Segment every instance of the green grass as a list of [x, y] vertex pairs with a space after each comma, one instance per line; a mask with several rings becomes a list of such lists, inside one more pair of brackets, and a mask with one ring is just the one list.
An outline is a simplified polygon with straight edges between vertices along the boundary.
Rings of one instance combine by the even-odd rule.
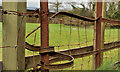
[[[60, 24], [50, 24], [49, 27], [49, 42], [50, 46], [56, 46], [70, 44], [70, 45], [73, 44], [78, 44], [80, 43], [81, 45], [66, 46], [60, 47], [55, 47], [56, 52], [57, 51], [69, 49], [81, 47], [86, 46], [93, 45], [94, 31], [94, 29], [90, 28], [92, 27], [86, 29], [82, 27], [78, 27], [72, 26], [71, 29], [71, 36], [70, 33], [70, 26], [62, 25], [61, 26], [61, 30], [60, 28]], [[91, 70], [92, 68], [92, 56], [89, 56], [87, 57], [75, 59], [74, 64], [75, 65], [71, 68], [66, 68], [66, 70], [72, 70], [70, 69], [77, 70], [89, 70], [87, 69]], [[111, 60], [112, 60], [112, 63], [117, 62], [117, 58], [115, 54], [115, 52], [116, 54], [118, 50], [113, 51], [109, 52], [111, 51], [106, 52], [106, 55], [104, 52], [104, 61], [102, 62], [104, 62], [100, 68], [98, 69], [108, 69], [108, 65], [110, 69], [114, 65], [112, 64], [112, 66], [110, 66], [111, 64]], [[111, 29], [111, 32], [110, 29], [106, 29], [105, 32], [105, 42], [110, 42], [119, 40], [118, 39], [118, 29]], [[26, 26], [26, 36], [29, 33], [38, 26], [39, 26], [39, 24], [29, 23], [27, 23]], [[40, 45], [40, 29], [36, 31], [36, 35], [37, 35], [35, 43], [35, 45]], [[34, 44], [35, 33], [34, 32], [31, 36], [26, 39], [26, 41], [30, 43], [30, 44]], [[2, 43], [2, 26], [0, 23], [0, 47]], [[26, 56], [30, 55], [34, 55], [33, 54], [33, 52], [32, 52], [28, 50], [26, 50]], [[34, 54], [38, 54], [38, 52], [35, 52]], [[106, 58], [105, 57], [108, 56], [107, 58], [109, 58], [106, 60], [105, 60]], [[86, 44], [86, 40], [90, 42], [88, 42]], [[113, 59], [111, 59], [110, 60], [111, 56]], [[0, 52], [1, 54], [1, 49]], [[1, 55], [0, 58], [1, 60]], [[78, 32], [79, 30], [79, 34]], [[61, 35], [60, 33], [61, 31]], [[115, 55], [115, 59], [114, 57]]]
[[[2, 45], [2, 24], [0, 22], [0, 48]], [[2, 59], [2, 49], [0, 49], [0, 62]]]

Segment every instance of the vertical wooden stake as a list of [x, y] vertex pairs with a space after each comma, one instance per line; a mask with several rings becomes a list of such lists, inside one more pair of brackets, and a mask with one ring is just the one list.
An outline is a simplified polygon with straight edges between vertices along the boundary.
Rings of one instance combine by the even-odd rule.
[[[119, 25], [118, 34], [118, 41], [120, 41], [120, 27]], [[118, 47], [118, 61], [120, 61], [120, 49]], [[118, 4], [118, 10], [120, 14], [120, 0]], [[120, 70], [120, 67], [118, 67], [118, 70]]]
[[0, 72], [2, 72], [2, 61], [0, 61]]
[[[94, 48], [94, 50], [98, 50], [98, 54], [95, 55], [93, 59], [93, 63], [94, 63], [93, 69], [96, 69], [101, 65], [101, 18], [100, 19], [100, 20], [96, 21], [96, 25], [94, 26], [96, 26], [95, 31], [95, 40], [94, 45], [95, 43]], [[101, 17], [101, 15], [102, 17], [102, 0], [101, 1], [101, 2], [97, 2], [97, 3], [96, 7], [97, 5], [96, 10], [96, 17]]]
[[[49, 48], [49, 30], [48, 17], [47, 15], [48, 11], [48, 0], [41, 0], [40, 4], [41, 16], [40, 20], [41, 18], [40, 22], [41, 20], [41, 48]], [[50, 63], [49, 62], [49, 54], [41, 54], [41, 71], [44, 72], [48, 72], [47, 68], [46, 70], [44, 64]], [[44, 1], [44, 2], [43, 3], [43, 1]]]
[[[3, 44], [1, 45], [6, 46], [13, 46], [17, 45], [16, 49], [15, 47], [4, 48], [2, 52], [3, 52], [2, 55], [3, 59], [2, 57], [3, 61], [2, 59], [3, 63], [3, 70], [24, 70], [25, 68], [25, 50], [24, 46], [25, 38], [25, 21], [24, 19], [22, 23], [21, 24], [22, 18], [22, 16], [12, 15], [11, 15], [5, 14], [7, 15], [3, 15], [3, 31], [2, 29], [3, 33], [3, 42], [2, 42]], [[16, 11], [25, 12], [26, 10], [26, 3], [24, 2], [3, 2], [2, 5], [4, 10]]]
[[[104, 49], [104, 40], [105, 28], [105, 23], [103, 21], [101, 24], [101, 49]], [[102, 5], [102, 18], [106, 18], [106, 9], [107, 7], [106, 6], [107, 2], [103, 2]], [[101, 53], [101, 65], [103, 62], [103, 53]]]

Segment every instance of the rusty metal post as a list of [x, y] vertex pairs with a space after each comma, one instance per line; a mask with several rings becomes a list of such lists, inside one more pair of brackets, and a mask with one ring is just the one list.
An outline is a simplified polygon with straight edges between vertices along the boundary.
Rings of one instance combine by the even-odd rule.
[[97, 69], [101, 64], [101, 21], [102, 17], [101, 19], [102, 13], [102, 0], [101, 1], [99, 0], [101, 2], [97, 2], [97, 6], [96, 10], [97, 8], [96, 13], [96, 17], [100, 17], [100, 20], [96, 21], [96, 32], [95, 45], [95, 50], [98, 50], [98, 52], [95, 56], [95, 69]]
[[[41, 48], [49, 48], [49, 30], [48, 17], [47, 15], [48, 11], [48, 0], [41, 0], [40, 3], [41, 19], [40, 17], [41, 25]], [[49, 54], [45, 53], [43, 54], [41, 54], [41, 71], [44, 72], [48, 72], [50, 71], [45, 68], [45, 64], [48, 64], [49, 62]]]

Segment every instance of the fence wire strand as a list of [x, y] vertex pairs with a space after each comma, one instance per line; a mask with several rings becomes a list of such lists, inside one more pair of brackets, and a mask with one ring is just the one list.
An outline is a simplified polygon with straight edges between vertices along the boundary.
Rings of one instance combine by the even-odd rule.
[[[89, 46], [91, 41], [92, 43], [94, 42], [95, 38], [95, 32], [94, 32], [90, 34], [94, 36], [87, 35], [90, 33], [87, 31], [91, 30], [96, 31], [95, 26], [91, 29], [87, 26], [90, 25], [88, 26], [93, 26], [94, 24], [93, 25], [90, 23], [86, 21], [82, 20], [75, 19], [71, 17], [66, 17], [64, 14], [61, 19], [61, 17], [56, 20], [56, 23], [55, 20], [51, 21], [52, 22], [59, 26], [58, 31], [59, 31], [58, 35], [59, 34], [57, 38], [58, 38], [59, 41], [54, 42], [53, 44], [56, 49], [55, 51], [61, 51], [62, 49], [61, 50], [62, 46], [64, 51], [66, 49], [70, 51], [68, 51], [68, 55], [72, 55], [72, 52], [69, 50], [71, 49], [79, 47], [80, 48], [84, 46], [85, 47]], [[93, 56], [91, 55], [90, 55], [86, 57], [83, 57], [76, 59], [75, 60], [76, 63], [71, 67], [69, 69], [73, 70], [77, 69], [82, 70], [90, 70], [92, 67], [92, 60]], [[105, 34], [105, 38], [106, 38], [104, 43], [108, 43], [113, 42], [113, 44], [111, 45], [115, 46], [114, 42], [116, 42], [116, 29], [114, 25], [109, 23], [108, 25], [106, 22], [106, 28], [105, 30], [107, 34]], [[116, 62], [112, 59], [115, 59], [117, 57], [117, 53], [118, 49], [113, 49], [115, 50], [111, 50], [104, 52], [103, 53], [103, 64], [106, 64], [107, 60], [109, 62]], [[39, 13], [35, 14], [35, 12], [31, 13], [25, 13], [10, 11], [4, 11], [4, 14], [12, 15], [10, 14], [15, 15], [22, 16], [21, 25], [22, 25], [25, 15], [26, 16], [30, 17], [30, 15], [35, 17], [37, 18], [39, 17]], [[31, 35], [31, 34], [35, 32], [34, 41], [34, 47], [36, 44], [36, 42], [38, 34], [37, 34], [36, 30], [37, 30], [41, 27], [40, 26], [38, 27], [33, 31], [29, 34], [26, 37], [26, 38]], [[15, 48], [18, 46], [16, 45], [12, 46], [8, 46], [0, 47], [1, 48]], [[17, 38], [19, 38], [19, 33], [20, 35], [19, 31], [22, 29], [20, 28], [18, 28], [18, 36]], [[35, 59], [33, 56], [33, 62], [36, 67], [35, 63]], [[64, 38], [66, 41], [65, 43], [63, 40]], [[60, 61], [60, 65], [62, 62], [63, 61]], [[65, 69], [63, 68], [62, 68], [61, 71]], [[73, 32], [76, 31], [76, 34]], [[20, 46], [24, 46], [26, 45], [22, 45]], [[34, 52], [33, 50], [33, 54], [34, 56]], [[61, 56], [58, 58], [62, 58]], [[92, 37], [94, 38], [89, 38]], [[20, 39], [16, 39], [18, 40]], [[93, 45], [95, 44], [91, 44]], [[74, 39], [75, 38], [77, 39]], [[80, 68], [77, 68], [78, 67]]]

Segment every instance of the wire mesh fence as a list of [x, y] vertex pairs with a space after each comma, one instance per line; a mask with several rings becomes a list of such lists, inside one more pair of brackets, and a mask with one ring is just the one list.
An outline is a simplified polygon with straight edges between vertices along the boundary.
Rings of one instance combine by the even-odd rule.
[[[93, 45], [94, 35], [94, 22], [89, 22], [81, 20], [76, 18], [63, 15], [60, 15], [59, 17], [59, 15], [53, 19], [51, 19], [52, 24], [49, 25], [55, 25], [55, 27], [51, 29], [50, 29], [50, 44], [53, 43], [51, 44], [55, 46], [55, 50], [58, 51], [68, 50], [73, 49], [85, 47]], [[77, 58], [74, 61], [74, 65], [72, 67], [63, 69], [61, 70], [72, 70], [70, 71], [75, 70], [92, 70], [92, 55], [88, 55], [90, 56]], [[68, 51], [68, 53], [66, 53], [72, 55], [73, 53], [74, 52]], [[55, 35], [51, 33], [51, 32], [55, 32]], [[80, 51], [79, 53], [75, 53], [76, 54], [80, 54]], [[53, 40], [55, 39], [58, 39], [55, 41]], [[51, 37], [53, 37], [55, 38], [53, 39]]]
[[[70, 55], [74, 57], [75, 58], [73, 64], [73, 66], [71, 66], [68, 68], [64, 68], [64, 67], [59, 70], [92, 70], [93, 64], [93, 54], [94, 56], [97, 52], [98, 51], [94, 51], [93, 48], [95, 37], [94, 38], [95, 29], [95, 25], [94, 21], [96, 20], [93, 20], [85, 18], [83, 20], [81, 17], [81, 20], [78, 18], [62, 15], [59, 16], [54, 18], [50, 18], [49, 31], [49, 42], [50, 46], [54, 46], [55, 50], [55, 52], [59, 52], [64, 53], [64, 52], [68, 55]], [[40, 25], [37, 21], [36, 23], [27, 23], [26, 32], [27, 36], [26, 37], [26, 42], [30, 42], [28, 43], [32, 46], [39, 46], [39, 49], [41, 45], [40, 38], [41, 40], [40, 31]], [[106, 23], [105, 25], [104, 42], [106, 45], [107, 46], [103, 47], [108, 49], [109, 47], [107, 48], [108, 43], [110, 43], [110, 47], [113, 47], [118, 46], [114, 43], [118, 41], [118, 34], [119, 26], [114, 24]], [[118, 61], [118, 49], [115, 49], [107, 51], [104, 49], [103, 55], [103, 61], [101, 67], [98, 69], [105, 69], [106, 65], [107, 65], [111, 66], [107, 68], [106, 69], [116, 69], [116, 66], [113, 64]], [[33, 55], [39, 54], [39, 52], [26, 50], [26, 56], [31, 55], [35, 56]], [[57, 57], [62, 59], [56, 63], [56, 60], [54, 64], [62, 64], [67, 62], [67, 59], [62, 58], [62, 56]], [[89, 48], [87, 51], [82, 50], [77, 52], [76, 50], [74, 53], [74, 49], [83, 49], [84, 47]], [[35, 57], [32, 57], [32, 60], [34, 67], [36, 66]], [[13, 13], [8, 13], [8, 15], [10, 14], [21, 16], [24, 16], [24, 14], [21, 15], [19, 12], [18, 15], [15, 11], [15, 14]], [[39, 18], [39, 15], [36, 14], [34, 15], [38, 22]], [[0, 47], [2, 48], [6, 48], [10, 46], [3, 46], [5, 47]], [[18, 47], [15, 44], [14, 47], [12, 46], [14, 48]], [[2, 25], [0, 25], [0, 29], [2, 29]], [[79, 57], [78, 58], [75, 56], [79, 55]], [[0, 30], [0, 33], [2, 33], [2, 30]], [[0, 34], [0, 37], [2, 37], [2, 34]], [[29, 16], [32, 14], [28, 15], [27, 13], [27, 16]], [[24, 20], [24, 18], [20, 21]], [[19, 34], [17, 37], [19, 38]], [[92, 51], [91, 54], [90, 53], [90, 51]], [[1, 39], [0, 42], [2, 41]], [[88, 51], [89, 53], [87, 53]], [[6, 14], [6, 11], [5, 12]], [[35, 30], [32, 30], [33, 29]], [[89, 55], [86, 55], [87, 54]], [[52, 61], [52, 58], [51, 59]]]

